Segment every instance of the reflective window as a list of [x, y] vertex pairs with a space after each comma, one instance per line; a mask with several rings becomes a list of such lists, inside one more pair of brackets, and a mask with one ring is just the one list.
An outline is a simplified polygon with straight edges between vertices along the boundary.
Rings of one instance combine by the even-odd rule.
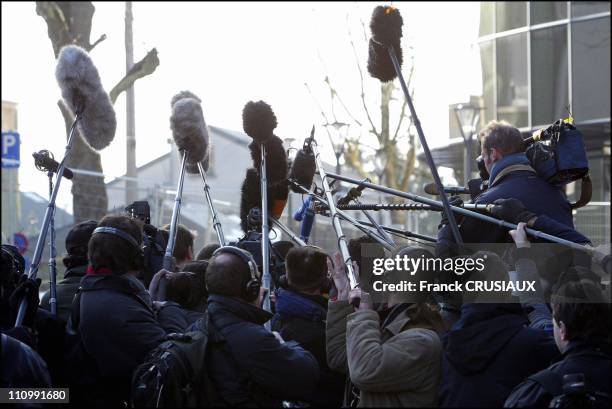
[[610, 2], [602, 2], [580, 1], [572, 2], [572, 17], [577, 17], [603, 12], [610, 11]]
[[535, 2], [530, 2], [530, 24], [533, 25], [567, 18], [567, 2], [541, 2], [537, 1]]
[[497, 84], [497, 116], [499, 120], [506, 120], [516, 127], [526, 127], [528, 124], [528, 110], [527, 55], [527, 33], [523, 33], [497, 39], [496, 48]]
[[549, 124], [560, 118], [567, 116], [568, 96], [568, 71], [567, 38], [566, 25], [563, 26], [532, 31], [531, 56], [531, 79], [532, 101], [532, 126]]
[[527, 2], [496, 2], [496, 32], [501, 32], [520, 27], [526, 26], [527, 20]]
[[573, 114], [577, 121], [610, 117], [610, 17], [576, 23], [572, 23], [572, 72]]
[[484, 109], [482, 112], [485, 122], [495, 119], [495, 85], [494, 78], [495, 74], [494, 69], [495, 58], [494, 51], [494, 41], [480, 43], [480, 55], [483, 84], [483, 95]]
[[480, 9], [480, 19], [479, 36], [482, 36], [494, 33], [494, 30], [495, 2], [481, 2]]

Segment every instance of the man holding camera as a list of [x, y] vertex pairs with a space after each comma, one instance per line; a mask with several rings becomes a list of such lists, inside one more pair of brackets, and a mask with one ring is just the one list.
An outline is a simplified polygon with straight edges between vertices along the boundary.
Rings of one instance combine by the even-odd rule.
[[[519, 130], [506, 122], [491, 121], [479, 134], [482, 158], [489, 176], [489, 188], [474, 199], [476, 203], [493, 203], [500, 199], [518, 199], [524, 207], [508, 209], [514, 220], [508, 220], [515, 223], [526, 222], [528, 227], [538, 229], [538, 222], [544, 222], [546, 218], [538, 219], [539, 215], [545, 216], [572, 229], [574, 229], [570, 204], [562, 191], [540, 178], [532, 167], [525, 153], [525, 145]], [[498, 228], [474, 218], [460, 216], [457, 220], [459, 224], [463, 240], [467, 243], [500, 243], [509, 241], [506, 230]], [[454, 243], [449, 227], [445, 224], [438, 233], [439, 244], [449, 246]]]

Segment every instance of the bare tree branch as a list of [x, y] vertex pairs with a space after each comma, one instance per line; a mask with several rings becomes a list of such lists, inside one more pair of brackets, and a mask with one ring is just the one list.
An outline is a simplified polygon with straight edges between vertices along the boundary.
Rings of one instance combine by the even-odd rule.
[[96, 41], [87, 48], [88, 53], [89, 52], [96, 46], [107, 38], [106, 34], [102, 34]]
[[314, 96], [308, 84], [305, 82], [304, 84], [308, 91], [311, 97], [317, 106], [320, 111], [321, 114], [325, 121], [324, 127], [332, 145], [333, 147], [333, 140], [330, 132], [329, 131], [328, 126], [331, 124], [321, 105], [320, 105], [318, 101]]
[[[361, 97], [363, 107], [365, 111], [373, 133], [380, 139], [380, 134], [373, 122], [365, 100], [364, 81], [363, 72], [359, 60], [354, 42], [352, 38], [351, 32], [349, 27], [349, 40], [352, 48], [356, 63], [359, 73], [360, 79], [361, 93], [360, 97]], [[361, 23], [364, 26], [363, 20]]]
[[117, 85], [110, 91], [109, 96], [113, 105], [121, 92], [122, 92], [130, 88], [137, 79], [144, 77], [153, 73], [159, 64], [160, 62], [157, 55], [157, 51], [154, 47], [142, 60], [133, 65], [125, 77], [121, 79]]

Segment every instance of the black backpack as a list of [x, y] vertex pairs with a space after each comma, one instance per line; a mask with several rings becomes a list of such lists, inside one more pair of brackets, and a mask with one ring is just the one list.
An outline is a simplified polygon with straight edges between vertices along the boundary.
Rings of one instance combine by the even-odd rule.
[[136, 368], [132, 378], [131, 402], [133, 407], [202, 407], [211, 405], [216, 395], [206, 369], [206, 358], [208, 347], [208, 315], [206, 314], [198, 324], [198, 330], [181, 334], [177, 333], [169, 334], [164, 342], [150, 352], [143, 363]]

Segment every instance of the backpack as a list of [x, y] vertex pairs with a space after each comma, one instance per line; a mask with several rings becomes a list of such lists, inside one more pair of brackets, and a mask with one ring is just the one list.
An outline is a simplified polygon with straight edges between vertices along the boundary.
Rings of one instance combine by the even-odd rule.
[[138, 366], [134, 372], [132, 380], [131, 402], [133, 407], [200, 407], [205, 406], [212, 401], [214, 390], [208, 377], [205, 363], [209, 340], [207, 327], [208, 315], [198, 321], [207, 320], [197, 326], [200, 330], [183, 333], [175, 333], [167, 335], [167, 340], [151, 351], [149, 353], [142, 364]]

